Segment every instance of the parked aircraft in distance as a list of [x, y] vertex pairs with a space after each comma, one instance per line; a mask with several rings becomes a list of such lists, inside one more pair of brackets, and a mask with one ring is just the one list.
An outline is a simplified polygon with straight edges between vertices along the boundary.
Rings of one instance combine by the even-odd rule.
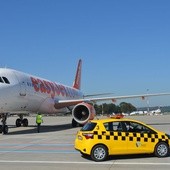
[[133, 115], [162, 115], [161, 110], [162, 109], [155, 109], [157, 110], [153, 110], [147, 111], [149, 110], [145, 111], [147, 110], [143, 111], [134, 111], [130, 113], [131, 117]]
[[92, 104], [97, 101], [101, 101], [110, 100], [114, 101], [118, 99], [136, 98], [140, 98], [144, 99], [145, 97], [152, 96], [169, 95], [170, 93], [145, 94], [139, 95], [120, 96], [102, 97], [95, 97], [85, 97], [81, 91], [81, 76], [82, 60], [79, 60], [76, 73], [75, 79], [73, 83], [72, 87], [61, 84], [42, 78], [15, 70], [6, 68], [0, 68], [0, 117], [2, 124], [1, 129], [4, 134], [8, 133], [8, 127], [6, 124], [7, 117], [12, 114], [18, 115], [19, 117], [16, 121], [16, 126], [18, 127], [22, 125], [24, 126], [28, 126], [28, 119], [24, 118], [24, 114], [30, 114], [39, 112], [43, 114], [52, 114], [65, 113], [72, 110], [72, 115], [73, 117], [72, 122], [72, 126], [83, 125], [89, 120], [94, 119], [95, 115], [95, 110]]

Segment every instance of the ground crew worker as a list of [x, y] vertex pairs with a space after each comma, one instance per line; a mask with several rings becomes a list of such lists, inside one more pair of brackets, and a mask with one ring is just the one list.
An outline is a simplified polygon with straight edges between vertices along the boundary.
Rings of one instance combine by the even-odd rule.
[[38, 113], [36, 117], [37, 129], [38, 134], [40, 131], [40, 126], [42, 122], [43, 124], [43, 121], [41, 113]]

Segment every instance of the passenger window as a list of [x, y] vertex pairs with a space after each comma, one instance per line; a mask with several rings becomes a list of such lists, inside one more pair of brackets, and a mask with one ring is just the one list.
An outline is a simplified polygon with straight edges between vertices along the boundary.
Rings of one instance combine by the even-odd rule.
[[114, 122], [117, 124], [114, 125], [116, 130], [119, 131], [123, 131], [122, 125], [121, 122]]
[[106, 131], [124, 131], [124, 129], [122, 125], [122, 122], [106, 122], [108, 123], [104, 123], [104, 128], [105, 126]]
[[5, 77], [2, 77], [5, 83], [10, 84], [9, 80]]
[[125, 124], [128, 132], [132, 132], [147, 133], [154, 133], [152, 130], [145, 126], [141, 124], [134, 122], [126, 122]]

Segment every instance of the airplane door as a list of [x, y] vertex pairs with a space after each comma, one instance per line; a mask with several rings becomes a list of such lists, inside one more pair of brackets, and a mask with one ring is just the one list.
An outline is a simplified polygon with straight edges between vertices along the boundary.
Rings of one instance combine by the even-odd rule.
[[20, 96], [26, 96], [26, 86], [25, 81], [21, 81], [23, 82], [20, 82]]
[[15, 73], [15, 75], [18, 81], [20, 86], [19, 89], [19, 95], [22, 96], [26, 96], [26, 81], [25, 77], [21, 74], [19, 73]]

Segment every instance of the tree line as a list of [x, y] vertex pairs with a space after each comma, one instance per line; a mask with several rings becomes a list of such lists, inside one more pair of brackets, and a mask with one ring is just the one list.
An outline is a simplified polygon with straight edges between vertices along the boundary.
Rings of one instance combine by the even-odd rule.
[[100, 105], [95, 104], [94, 107], [96, 111], [96, 114], [109, 114], [116, 113], [114, 114], [121, 113], [130, 113], [137, 110], [137, 108], [130, 103], [122, 102], [118, 105], [116, 105], [112, 103], [108, 104], [105, 103]]

